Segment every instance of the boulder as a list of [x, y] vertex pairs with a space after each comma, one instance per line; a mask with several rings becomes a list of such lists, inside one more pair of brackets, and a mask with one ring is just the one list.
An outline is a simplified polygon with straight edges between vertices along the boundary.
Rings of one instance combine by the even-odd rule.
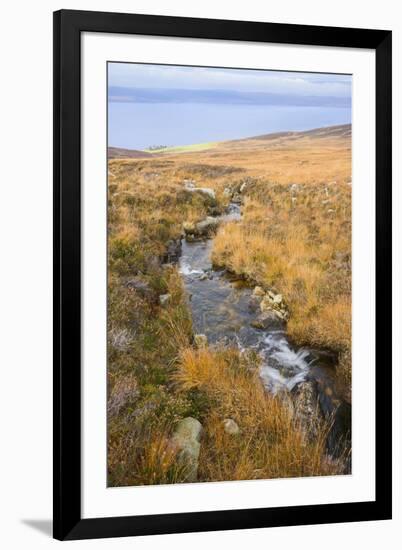
[[185, 481], [189, 482], [193, 482], [197, 481], [198, 467], [198, 462], [200, 450], [200, 444], [202, 432], [202, 425], [197, 419], [190, 417], [186, 417], [178, 423], [172, 438], [172, 443], [178, 454], [178, 462], [184, 467], [185, 475]]
[[207, 347], [208, 343], [208, 340], [206, 335], [204, 334], [195, 334], [194, 337], [194, 343], [197, 348], [202, 348]]
[[166, 244], [166, 252], [163, 259], [165, 263], [174, 263], [178, 261], [180, 257], [181, 253], [181, 241], [182, 240], [179, 239], [175, 240], [169, 240]]
[[272, 301], [268, 295], [265, 295], [261, 301], [260, 304], [260, 308], [262, 313], [266, 312], [267, 311], [271, 311], [272, 309]]
[[194, 222], [186, 221], [184, 222], [183, 223], [183, 227], [182, 225], [185, 235], [194, 233], [196, 224]]
[[196, 224], [196, 233], [201, 236], [207, 236], [213, 233], [217, 230], [220, 221], [213, 217], [209, 216], [206, 219]]
[[283, 298], [281, 294], [276, 294], [278, 295], [274, 295], [273, 299], [272, 297], [272, 302], [275, 304], [281, 304], [283, 300]]
[[209, 216], [198, 223], [188, 222], [183, 222], [183, 229], [186, 236], [191, 235], [197, 237], [208, 237], [214, 233], [215, 233], [219, 225], [219, 219]]
[[289, 313], [286, 308], [283, 302], [283, 298], [281, 294], [276, 295], [269, 291], [262, 299], [260, 303], [260, 309], [263, 314], [270, 311], [276, 312], [275, 313], [278, 317], [284, 321], [287, 321], [289, 317]]
[[240, 429], [237, 423], [232, 419], [228, 418], [229, 419], [224, 419], [223, 422], [224, 430], [227, 434], [234, 435], [238, 434], [240, 431]]
[[214, 201], [216, 200], [216, 195], [214, 190], [210, 188], [195, 187], [193, 184], [187, 184], [186, 186], [185, 184], [185, 189], [190, 193], [197, 193], [206, 197]]
[[210, 188], [195, 188], [195, 192], [197, 192], [203, 195], [205, 195], [214, 200], [216, 200], [216, 195], [214, 190]]
[[318, 436], [323, 417], [320, 407], [317, 386], [316, 382], [312, 380], [305, 380], [296, 386], [294, 393], [294, 403], [296, 418], [310, 441], [314, 441]]
[[279, 313], [274, 310], [268, 310], [261, 313], [256, 319], [251, 322], [251, 326], [258, 329], [263, 330], [279, 330], [283, 329], [284, 325], [284, 319], [282, 319]]

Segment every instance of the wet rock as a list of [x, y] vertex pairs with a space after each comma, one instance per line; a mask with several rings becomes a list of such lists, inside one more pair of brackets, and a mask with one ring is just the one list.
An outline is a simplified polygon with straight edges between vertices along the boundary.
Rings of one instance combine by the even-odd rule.
[[294, 403], [296, 418], [305, 432], [309, 440], [312, 441], [316, 439], [319, 433], [320, 427], [323, 420], [323, 416], [320, 408], [317, 385], [314, 380], [306, 380], [297, 385], [294, 391]]
[[260, 304], [260, 308], [262, 313], [272, 310], [272, 302], [268, 295], [264, 296]]
[[209, 216], [203, 220], [197, 223], [189, 222], [184, 222], [183, 227], [187, 241], [189, 236], [198, 237], [203, 238], [208, 237], [215, 233], [219, 225], [219, 219]]
[[161, 306], [166, 306], [171, 300], [171, 294], [167, 293], [159, 296], [159, 302]]
[[217, 230], [219, 223], [219, 222], [216, 218], [208, 216], [206, 219], [196, 224], [196, 233], [200, 235], [201, 236], [207, 236], [213, 233]]
[[166, 263], [174, 263], [178, 262], [179, 259], [181, 254], [181, 241], [182, 240], [179, 239], [175, 240], [169, 240], [167, 243], [167, 249], [165, 254], [163, 260]]
[[284, 325], [284, 321], [276, 311], [272, 310], [268, 310], [261, 313], [256, 319], [251, 322], [251, 326], [258, 329], [263, 330], [279, 330], [283, 329]]
[[282, 303], [283, 299], [283, 298], [281, 294], [276, 294], [278, 295], [274, 295], [273, 299], [272, 297], [272, 301], [274, 304], [278, 304]]
[[187, 240], [189, 240], [188, 237], [200, 238], [204, 238], [209, 237], [215, 233], [218, 228], [219, 224], [219, 220], [211, 216], [207, 216], [205, 219], [198, 223], [188, 222], [183, 222], [183, 229]]
[[172, 438], [172, 443], [178, 452], [178, 461], [184, 466], [185, 472], [185, 481], [189, 482], [193, 482], [197, 481], [200, 446], [201, 437], [203, 428], [200, 422], [196, 418], [188, 417], [180, 421], [177, 426]]
[[188, 184], [185, 188], [190, 193], [197, 193], [206, 197], [209, 199], [216, 200], [216, 195], [214, 190], [210, 188], [194, 187], [195, 186], [190, 187]]
[[248, 304], [248, 308], [251, 312], [255, 312], [259, 311], [260, 299], [261, 298], [252, 295], [249, 300]]
[[208, 340], [206, 335], [204, 334], [195, 334], [194, 337], [194, 343], [197, 348], [203, 348], [208, 346]]
[[255, 286], [254, 290], [253, 291], [253, 295], [257, 297], [263, 297], [265, 296], [265, 292], [263, 288], [260, 286]]
[[260, 309], [262, 313], [273, 311], [278, 317], [284, 321], [287, 321], [289, 317], [289, 314], [285, 305], [283, 302], [283, 298], [281, 294], [275, 294], [270, 291], [261, 299], [260, 305]]
[[238, 434], [240, 431], [240, 429], [237, 423], [232, 419], [228, 418], [229, 419], [224, 419], [223, 422], [224, 430], [227, 434], [234, 435]]
[[186, 235], [190, 234], [194, 234], [195, 230], [195, 226], [196, 224], [194, 222], [186, 221], [184, 222], [183, 223], [183, 230], [185, 234]]
[[206, 270], [208, 271], [204, 271], [199, 277], [199, 280], [203, 281], [206, 280], [212, 280], [213, 278], [213, 272], [210, 270]]

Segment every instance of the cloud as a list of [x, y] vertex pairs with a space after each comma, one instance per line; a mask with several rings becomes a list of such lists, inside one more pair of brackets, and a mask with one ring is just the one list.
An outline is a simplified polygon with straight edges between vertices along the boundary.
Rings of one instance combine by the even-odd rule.
[[203, 104], [254, 105], [280, 106], [329, 107], [341, 108], [350, 107], [351, 103], [350, 96], [309, 95], [290, 93], [277, 93], [254, 91], [239, 91], [232, 89], [195, 89], [173, 88], [148, 88], [109, 86], [109, 101], [116, 103], [156, 103], [161, 104], [165, 103], [178, 104], [188, 103]]
[[110, 88], [121, 88], [141, 90], [170, 90], [172, 94], [180, 90], [193, 91], [195, 95], [203, 90], [209, 93], [213, 90], [220, 93], [224, 91], [250, 93], [280, 94], [288, 96], [324, 96], [330, 98], [338, 97], [351, 99], [351, 75], [341, 75], [242, 69], [179, 66], [169, 65], [136, 64], [124, 63], [109, 63], [108, 67], [109, 83]]

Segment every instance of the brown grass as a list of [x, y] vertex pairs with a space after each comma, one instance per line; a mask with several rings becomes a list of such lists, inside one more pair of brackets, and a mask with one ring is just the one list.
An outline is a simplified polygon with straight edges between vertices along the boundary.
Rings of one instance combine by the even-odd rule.
[[[325, 454], [325, 441], [329, 425], [323, 423], [315, 440], [309, 441], [304, 429], [296, 420], [292, 403], [290, 399], [268, 395], [263, 389], [258, 376], [258, 363], [253, 356], [240, 356], [237, 350], [187, 349], [181, 351], [177, 373], [175, 377], [184, 389], [197, 389], [205, 393], [211, 404], [210, 412], [204, 420], [204, 434], [201, 449], [199, 478], [205, 481], [253, 479], [266, 479], [280, 477], [293, 477], [337, 474], [342, 472], [342, 461], [329, 462]], [[236, 435], [226, 434], [222, 421], [226, 418], [231, 418], [240, 426], [240, 433]]]

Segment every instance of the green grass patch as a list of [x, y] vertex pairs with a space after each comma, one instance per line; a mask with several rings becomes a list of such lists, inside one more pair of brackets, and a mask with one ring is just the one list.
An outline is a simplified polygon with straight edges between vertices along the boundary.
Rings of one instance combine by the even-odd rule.
[[203, 143], [178, 146], [167, 147], [158, 149], [144, 149], [144, 152], [155, 153], [179, 153], [203, 151], [217, 146], [219, 142], [207, 142]]

